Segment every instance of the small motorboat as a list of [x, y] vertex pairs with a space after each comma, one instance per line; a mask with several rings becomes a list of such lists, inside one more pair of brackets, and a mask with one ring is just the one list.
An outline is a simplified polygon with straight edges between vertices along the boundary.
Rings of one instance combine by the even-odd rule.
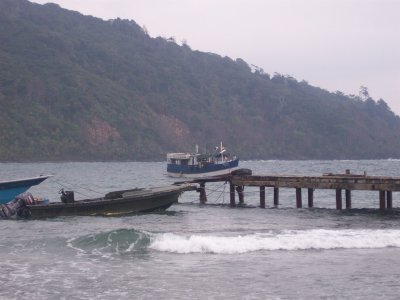
[[215, 147], [214, 152], [210, 154], [201, 154], [198, 150], [198, 146], [196, 146], [196, 153], [167, 153], [167, 174], [172, 177], [200, 178], [205, 177], [230, 175], [229, 174], [233, 171], [238, 169], [239, 161], [238, 157], [230, 155], [223, 146], [221, 141], [220, 146]]
[[44, 181], [45, 180], [51, 176], [46, 176], [40, 175], [42, 176], [21, 179], [6, 181], [1, 181], [0, 184], [0, 204], [4, 204], [7, 203], [12, 200], [18, 195], [25, 192], [32, 186], [37, 185]]
[[160, 210], [165, 210], [178, 200], [179, 196], [185, 191], [191, 190], [195, 190], [195, 186], [190, 184], [180, 184], [170, 186], [147, 188], [138, 188], [127, 190], [110, 192], [101, 198], [79, 200], [75, 201], [73, 191], [61, 191], [61, 202], [50, 202], [42, 201], [33, 197], [30, 193], [23, 193], [7, 204], [0, 205], [0, 219], [7, 219], [13, 217], [30, 219], [47, 218], [62, 216], [82, 216], [99, 215], [108, 216], [150, 212]]

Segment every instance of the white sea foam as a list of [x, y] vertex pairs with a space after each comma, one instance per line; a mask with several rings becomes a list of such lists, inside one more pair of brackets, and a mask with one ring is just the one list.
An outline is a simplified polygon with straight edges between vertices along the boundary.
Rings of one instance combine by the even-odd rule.
[[396, 247], [400, 247], [400, 230], [332, 230], [317, 229], [313, 230], [288, 230], [277, 233], [272, 232], [266, 233], [258, 233], [246, 235], [232, 236], [198, 235], [184, 236], [171, 233], [158, 234], [154, 236], [149, 248], [157, 250], [178, 253], [214, 253], [233, 254], [264, 250], [272, 251], [277, 250], [296, 250], [319, 249], [346, 249], [367, 248], [372, 249], [377, 248]]

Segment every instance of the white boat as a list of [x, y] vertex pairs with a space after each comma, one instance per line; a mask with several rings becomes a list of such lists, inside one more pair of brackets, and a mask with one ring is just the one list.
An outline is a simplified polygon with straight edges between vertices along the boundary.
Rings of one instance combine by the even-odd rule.
[[215, 147], [213, 154], [199, 154], [198, 147], [196, 144], [196, 153], [167, 153], [167, 175], [174, 177], [180, 177], [195, 178], [226, 175], [239, 168], [239, 158], [235, 156], [230, 155], [223, 146], [221, 141], [220, 146]]

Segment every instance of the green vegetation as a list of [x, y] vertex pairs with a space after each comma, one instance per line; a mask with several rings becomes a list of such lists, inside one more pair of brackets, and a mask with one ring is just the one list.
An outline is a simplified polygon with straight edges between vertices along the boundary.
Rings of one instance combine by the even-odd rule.
[[134, 22], [120, 19], [105, 21], [63, 9], [54, 4], [40, 5], [23, 0], [1, 0], [0, 8], [0, 161], [67, 160], [143, 160], [164, 159], [166, 151], [194, 151], [194, 144], [210, 149], [221, 141], [242, 158], [287, 159], [348, 159], [400, 157], [400, 120], [382, 99], [376, 101], [369, 97], [367, 88], [361, 87], [361, 97], [347, 96], [340, 92], [331, 93], [282, 74], [267, 75], [260, 69], [254, 71], [241, 59], [234, 60], [214, 54], [192, 51], [186, 43], [180, 46], [170, 39], [149, 37], [146, 31]]

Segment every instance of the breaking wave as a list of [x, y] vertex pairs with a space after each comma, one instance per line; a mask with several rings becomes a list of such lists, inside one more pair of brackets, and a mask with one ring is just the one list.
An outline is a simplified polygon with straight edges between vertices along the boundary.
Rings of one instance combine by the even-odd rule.
[[82, 254], [90, 254], [106, 256], [117, 254], [122, 254], [132, 252], [145, 251], [150, 243], [150, 234], [132, 229], [119, 229], [113, 231], [87, 235], [74, 238], [67, 241], [67, 245]]
[[269, 251], [280, 250], [285, 250], [289, 251], [318, 249], [322, 250], [337, 249], [371, 249], [391, 247], [400, 247], [400, 230], [332, 230], [317, 229], [313, 230], [287, 230], [279, 232], [258, 233], [254, 234], [233, 236], [214, 236], [194, 235], [186, 236], [170, 233], [158, 234], [152, 237], [149, 248], [156, 250], [177, 253], [202, 253], [235, 254], [265, 250]]

